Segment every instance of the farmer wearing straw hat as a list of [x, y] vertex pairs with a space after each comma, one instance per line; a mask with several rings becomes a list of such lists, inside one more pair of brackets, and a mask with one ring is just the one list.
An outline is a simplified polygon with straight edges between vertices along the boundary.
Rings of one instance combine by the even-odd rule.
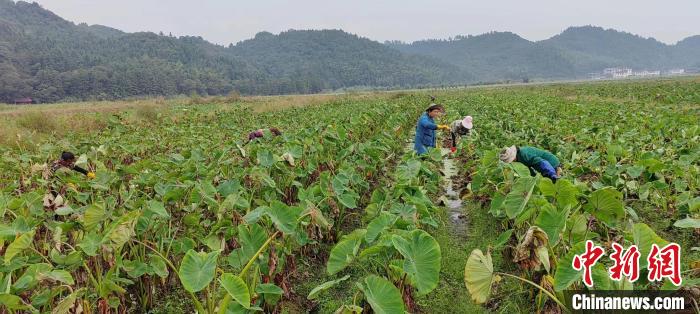
[[467, 116], [462, 119], [453, 121], [450, 125], [450, 130], [452, 142], [451, 152], [456, 152], [457, 141], [457, 137], [462, 137], [460, 136], [468, 135], [473, 127], [473, 119], [471, 116]]
[[534, 175], [533, 169], [537, 171], [545, 177], [550, 178], [554, 183], [561, 175], [561, 164], [558, 158], [550, 152], [545, 150], [533, 147], [517, 147], [513, 145], [501, 151], [499, 157], [502, 162], [509, 163], [515, 161], [519, 162], [529, 167], [532, 175]]
[[447, 125], [440, 125], [436, 124], [434, 119], [439, 117], [446, 111], [442, 105], [432, 103], [420, 117], [417, 122], [416, 131], [414, 142], [414, 149], [419, 156], [427, 153], [427, 148], [436, 146], [436, 141], [435, 130], [441, 129], [442, 130], [448, 130], [451, 128]]

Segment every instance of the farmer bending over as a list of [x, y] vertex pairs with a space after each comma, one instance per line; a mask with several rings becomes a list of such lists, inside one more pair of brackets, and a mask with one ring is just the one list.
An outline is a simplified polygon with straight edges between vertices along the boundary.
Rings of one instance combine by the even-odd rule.
[[426, 112], [421, 115], [417, 122], [414, 147], [415, 150], [418, 155], [426, 154], [428, 147], [435, 147], [436, 138], [435, 135], [435, 130], [439, 129], [446, 130], [451, 128], [447, 125], [437, 125], [434, 119], [443, 115], [445, 110], [443, 106], [438, 104], [433, 104], [427, 108]]
[[[45, 168], [42, 175], [43, 179], [49, 181], [48, 193], [44, 196], [44, 207], [53, 211], [56, 207], [60, 207], [63, 203], [63, 197], [59, 197], [60, 195], [54, 186], [53, 181], [56, 172], [63, 168], [75, 171], [81, 173], [90, 179], [94, 179], [96, 177], [95, 173], [87, 170], [75, 165], [76, 159], [75, 155], [70, 152], [62, 152], [60, 159], [53, 162]], [[63, 191], [65, 188], [62, 188]]]
[[43, 179], [47, 180], [54, 176], [55, 172], [62, 168], [66, 168], [74, 171], [79, 172], [91, 179], [95, 179], [95, 173], [89, 171], [80, 167], [75, 165], [76, 159], [75, 155], [73, 153], [63, 151], [60, 159], [55, 161], [48, 167], [46, 169], [43, 174]]
[[[264, 129], [259, 129], [257, 130], [249, 133], [248, 136], [248, 142], [251, 142], [259, 138], [263, 138], [265, 134], [264, 133]], [[275, 136], [280, 136], [281, 132], [277, 128], [271, 127], [273, 128], [269, 128], [269, 131]]]
[[561, 164], [558, 158], [551, 153], [545, 150], [533, 147], [517, 147], [514, 145], [505, 149], [501, 152], [499, 157], [502, 162], [509, 163], [515, 161], [519, 162], [529, 167], [532, 175], [534, 175], [533, 169], [537, 171], [545, 177], [550, 178], [554, 183], [561, 175]]
[[455, 152], [456, 150], [457, 142], [457, 138], [466, 135], [468, 135], [473, 127], [473, 121], [472, 123], [473, 118], [471, 116], [467, 116], [462, 119], [453, 121], [450, 126], [450, 130], [452, 142], [451, 152]]

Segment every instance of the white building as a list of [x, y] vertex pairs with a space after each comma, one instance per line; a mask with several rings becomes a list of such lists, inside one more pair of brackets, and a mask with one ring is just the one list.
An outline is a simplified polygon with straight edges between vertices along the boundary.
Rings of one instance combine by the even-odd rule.
[[652, 71], [644, 70], [642, 71], [634, 72], [634, 76], [643, 77], [650, 77], [659, 76], [661, 75], [661, 71]]
[[685, 73], [685, 69], [672, 69], [667, 73], [670, 75], [681, 75]]
[[604, 75], [614, 78], [625, 78], [629, 77], [633, 75], [633, 73], [632, 69], [628, 68], [607, 68], [603, 70]]

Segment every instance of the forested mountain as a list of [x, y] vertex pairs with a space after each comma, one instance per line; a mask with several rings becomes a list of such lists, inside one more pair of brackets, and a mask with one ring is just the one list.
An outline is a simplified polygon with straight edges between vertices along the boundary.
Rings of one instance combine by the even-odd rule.
[[700, 61], [700, 36], [690, 37], [674, 45], [667, 45], [656, 40], [614, 30], [591, 26], [571, 27], [559, 34], [543, 41], [531, 42], [511, 33], [494, 32], [476, 36], [460, 36], [450, 40], [427, 40], [410, 43], [388, 42], [388, 45], [407, 54], [431, 56], [472, 72], [473, 76], [488, 80], [528, 78], [572, 78], [585, 77], [588, 73], [608, 67], [622, 66], [637, 69], [652, 69], [661, 70], [678, 67], [697, 67]]
[[507, 32], [493, 32], [476, 36], [458, 37], [452, 40], [432, 40], [418, 41], [411, 44], [396, 42], [386, 43], [391, 47], [408, 54], [430, 56], [450, 63], [472, 74], [481, 82], [502, 80], [506, 79], [515, 80], [531, 77], [564, 78], [570, 78], [575, 76], [574, 68], [565, 52], [541, 44], [528, 41], [513, 33]]
[[512, 33], [490, 33], [477, 36], [459, 37], [452, 40], [425, 40], [410, 44], [395, 42], [383, 44], [338, 30], [292, 30], [275, 35], [267, 32], [261, 32], [251, 39], [226, 47], [210, 43], [199, 37], [144, 33], [126, 33], [108, 26], [77, 24], [67, 21], [34, 3], [0, 0], [0, 102], [10, 102], [19, 98], [30, 97], [39, 102], [52, 102], [65, 100], [108, 99], [142, 96], [190, 94], [213, 95], [231, 93], [258, 94], [315, 93], [321, 91], [363, 87], [401, 88], [514, 80], [529, 78], [560, 79], [580, 77], [589, 72], [612, 66], [648, 67], [652, 68], [700, 66], [700, 36], [690, 37], [673, 46], [625, 33], [593, 27], [571, 28], [545, 41], [531, 42]]
[[254, 93], [265, 94], [304, 92], [317, 92], [322, 90], [356, 86], [407, 87], [464, 82], [470, 79], [465, 73], [445, 63], [425, 57], [405, 55], [382, 44], [337, 30], [311, 31], [296, 31], [292, 30], [276, 35], [266, 32], [259, 33], [252, 39], [241, 42], [230, 48], [231, 54], [237, 58], [245, 60], [261, 73], [257, 76], [267, 79], [263, 82], [252, 80], [252, 85], [240, 87]]
[[77, 99], [108, 99], [147, 95], [203, 94], [207, 95], [224, 94], [234, 91], [248, 94], [314, 93], [319, 91], [359, 86], [412, 87], [446, 83], [465, 82], [467, 77], [453, 67], [427, 57], [405, 55], [380, 43], [339, 31], [291, 31], [276, 35], [261, 33], [252, 39], [227, 47], [212, 44], [198, 37], [174, 37], [149, 33], [126, 33], [104, 26], [75, 25], [34, 4], [0, 0], [0, 101], [10, 102], [16, 98], [29, 97], [41, 102]]

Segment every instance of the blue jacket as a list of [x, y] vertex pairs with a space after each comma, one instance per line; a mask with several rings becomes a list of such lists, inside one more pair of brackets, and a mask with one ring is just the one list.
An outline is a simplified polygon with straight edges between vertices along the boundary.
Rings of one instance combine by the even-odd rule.
[[417, 154], [422, 154], [426, 153], [428, 147], [435, 147], [435, 130], [438, 128], [433, 119], [432, 119], [427, 112], [422, 114], [417, 123], [416, 132], [414, 142], [414, 148]]

